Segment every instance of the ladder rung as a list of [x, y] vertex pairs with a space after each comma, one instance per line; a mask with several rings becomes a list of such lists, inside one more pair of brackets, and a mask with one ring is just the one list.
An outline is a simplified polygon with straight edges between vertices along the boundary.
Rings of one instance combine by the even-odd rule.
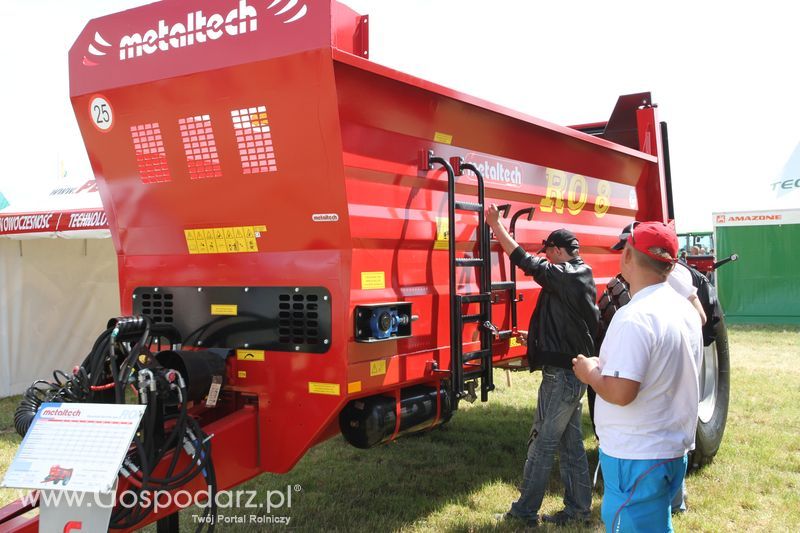
[[[474, 370], [464, 370], [463, 375], [465, 379], [469, 377], [476, 376], [481, 376], [485, 373], [483, 368], [476, 365]], [[471, 366], [473, 365], [468, 365]]]
[[462, 315], [461, 317], [462, 323], [472, 323], [481, 322], [481, 321], [484, 317], [480, 314], [469, 314], [467, 315]]
[[467, 304], [477, 302], [491, 302], [491, 294], [487, 293], [479, 293], [477, 294], [463, 295], [459, 295], [461, 299], [461, 304]]
[[485, 350], [480, 350], [471, 352], [467, 352], [462, 355], [462, 362], [465, 363], [475, 360], [480, 359], [485, 356], [491, 355], [491, 351], [487, 349], [483, 349]]
[[514, 289], [516, 284], [510, 281], [503, 282], [496, 282], [491, 284], [491, 290], [509, 290]]
[[455, 261], [456, 266], [477, 267], [484, 267], [484, 262], [482, 258], [456, 258]]
[[483, 207], [480, 203], [464, 202], [454, 202], [455, 209], [466, 211], [480, 212], [483, 211]]

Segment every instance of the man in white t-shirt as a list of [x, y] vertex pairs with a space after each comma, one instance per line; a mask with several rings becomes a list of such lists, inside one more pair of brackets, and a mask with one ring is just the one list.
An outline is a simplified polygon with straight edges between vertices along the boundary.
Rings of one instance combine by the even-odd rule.
[[[688, 266], [679, 261], [675, 265], [674, 269], [671, 271], [667, 280], [670, 286], [680, 295], [688, 300], [692, 305], [694, 309], [700, 317], [702, 325], [706, 325], [707, 317], [702, 305], [697, 295], [697, 289], [693, 282], [693, 277]], [[685, 479], [680, 488], [676, 493], [671, 503], [671, 513], [686, 512], [688, 508], [686, 502], [687, 493]], [[636, 226], [640, 222], [634, 222], [624, 227], [620, 235], [618, 243], [614, 245], [611, 249], [617, 251], [623, 250], [628, 238]]]
[[602, 516], [608, 531], [671, 531], [670, 500], [681, 485], [686, 470], [687, 454], [694, 446], [699, 394], [698, 372], [702, 359], [701, 321], [687, 300], [671, 288], [667, 280], [677, 259], [678, 243], [674, 230], [660, 222], [643, 222], [636, 226], [627, 241], [620, 260], [622, 275], [629, 282], [632, 301], [616, 311], [601, 348], [599, 360], [580, 355], [573, 360], [575, 376], [595, 389], [598, 396], [595, 413], [605, 490], [602, 506]]

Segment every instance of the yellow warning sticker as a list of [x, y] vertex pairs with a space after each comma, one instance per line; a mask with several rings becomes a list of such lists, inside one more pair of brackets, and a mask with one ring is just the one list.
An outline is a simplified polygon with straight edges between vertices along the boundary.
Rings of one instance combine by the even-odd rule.
[[452, 144], [453, 135], [440, 132], [435, 132], [434, 138], [434, 142], [446, 144]]
[[519, 340], [520, 339], [516, 336], [511, 336], [509, 339], [509, 348], [517, 347], [522, 345]]
[[382, 270], [378, 272], [361, 272], [361, 286], [362, 290], [381, 289], [385, 289], [385, 274]]
[[356, 393], [360, 392], [362, 389], [362, 385], [361, 381], [356, 381], [352, 382], [348, 382], [348, 392], [349, 394]]
[[237, 372], [237, 377], [240, 378], [246, 378], [247, 376], [247, 375], [246, 371], [240, 370], [238, 371]]
[[237, 356], [237, 360], [246, 361], [265, 361], [265, 350], [237, 349], [236, 352]]
[[208, 228], [185, 229], [184, 232], [187, 248], [190, 254], [214, 254], [259, 252], [257, 238], [261, 237], [261, 233], [266, 231], [266, 226], [251, 226]]
[[448, 217], [436, 217], [436, 240], [434, 244], [434, 250], [447, 250], [449, 247], [449, 221]]
[[382, 375], [386, 374], [386, 360], [379, 360], [370, 362], [370, 376], [375, 376]]
[[238, 305], [234, 304], [211, 304], [211, 315], [228, 316], [238, 316]]
[[309, 393], [314, 394], [320, 394], [327, 395], [340, 396], [340, 385], [335, 383], [331, 383], [309, 382], [308, 387]]

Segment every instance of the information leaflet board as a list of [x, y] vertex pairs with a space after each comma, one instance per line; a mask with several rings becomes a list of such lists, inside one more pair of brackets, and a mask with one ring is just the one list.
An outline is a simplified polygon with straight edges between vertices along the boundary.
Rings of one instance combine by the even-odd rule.
[[113, 489], [122, 463], [141, 420], [146, 406], [130, 404], [46, 403], [41, 406], [15, 456], [0, 486], [17, 488], [90, 492], [107, 492]]

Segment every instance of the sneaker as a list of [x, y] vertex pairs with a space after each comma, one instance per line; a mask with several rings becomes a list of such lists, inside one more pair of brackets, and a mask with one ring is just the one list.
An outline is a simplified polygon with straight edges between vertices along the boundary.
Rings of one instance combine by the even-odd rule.
[[532, 518], [525, 518], [519, 517], [510, 513], [510, 512], [495, 514], [495, 520], [499, 522], [520, 522], [524, 523], [527, 528], [538, 528], [540, 524], [538, 515]]
[[543, 515], [542, 520], [543, 522], [560, 526], [571, 524], [577, 524], [588, 525], [591, 521], [588, 516], [581, 517], [568, 514], [564, 509], [554, 514], [550, 515]]

